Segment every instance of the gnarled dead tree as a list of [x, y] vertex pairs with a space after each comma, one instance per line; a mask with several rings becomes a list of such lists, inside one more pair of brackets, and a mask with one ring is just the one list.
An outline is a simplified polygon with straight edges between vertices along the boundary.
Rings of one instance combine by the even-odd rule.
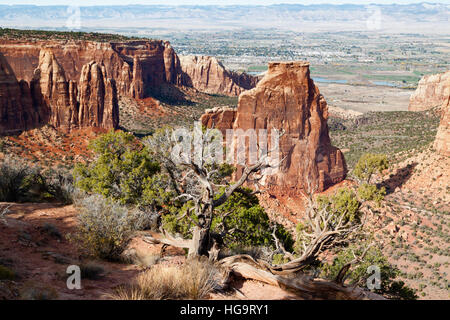
[[[346, 265], [340, 273], [338, 279], [333, 282], [315, 279], [299, 271], [310, 265], [325, 251], [345, 243], [350, 235], [362, 227], [363, 223], [358, 219], [350, 219], [345, 211], [338, 215], [327, 207], [318, 205], [313, 199], [313, 190], [305, 196], [308, 205], [304, 219], [304, 227], [301, 231], [301, 250], [295, 255], [287, 251], [276, 236], [276, 228], [273, 233], [276, 249], [275, 253], [281, 253], [290, 261], [279, 265], [272, 265], [269, 261], [255, 259], [248, 255], [235, 255], [221, 259], [218, 263], [228, 270], [227, 274], [260, 281], [292, 291], [305, 298], [340, 299], [383, 299], [383, 297], [356, 287], [344, 287], [343, 281], [351, 265]], [[176, 163], [173, 159], [173, 141], [169, 131], [165, 130], [156, 135], [151, 139], [146, 144], [160, 155], [159, 161], [167, 171], [171, 179], [171, 183], [178, 194], [177, 199], [183, 202], [191, 201], [195, 206], [186, 210], [180, 218], [187, 217], [194, 226], [192, 239], [185, 239], [172, 236], [161, 228], [161, 238], [147, 237], [143, 240], [150, 243], [160, 243], [172, 246], [185, 248], [189, 249], [189, 257], [208, 256], [212, 260], [216, 260], [223, 242], [223, 238], [230, 233], [240, 231], [228, 228], [226, 221], [228, 213], [223, 214], [221, 233], [212, 233], [211, 228], [212, 220], [217, 213], [216, 209], [225, 202], [247, 182], [258, 183], [260, 171], [269, 166], [268, 153], [260, 157], [257, 163], [245, 167], [241, 176], [234, 184], [220, 176], [220, 168], [213, 163], [196, 161], [186, 156], [181, 163]], [[224, 191], [218, 196], [220, 187]], [[205, 146], [197, 150], [203, 151]]]
[[[161, 243], [174, 246], [187, 248], [189, 257], [208, 256], [211, 260], [216, 260], [225, 235], [236, 231], [226, 227], [225, 216], [222, 223], [222, 230], [221, 234], [211, 232], [212, 221], [216, 214], [216, 208], [222, 205], [236, 192], [240, 191], [244, 184], [251, 181], [255, 185], [262, 178], [261, 171], [274, 165], [270, 163], [270, 155], [272, 150], [264, 153], [260, 148], [258, 160], [253, 164], [245, 166], [241, 176], [237, 181], [233, 182], [222, 174], [223, 165], [211, 158], [211, 142], [210, 131], [203, 132], [201, 128], [194, 128], [194, 138], [189, 131], [179, 135], [174, 135], [169, 128], [159, 132], [145, 142], [151, 151], [152, 150], [170, 177], [173, 188], [178, 194], [175, 200], [193, 203], [194, 208], [186, 211], [184, 216], [189, 218], [194, 225], [193, 235], [191, 240], [175, 238], [162, 231], [164, 238], [156, 239], [148, 236], [145, 241], [155, 243]], [[221, 139], [216, 147], [223, 148]], [[196, 219], [192, 219], [191, 215], [195, 215]], [[194, 147], [190, 148], [193, 140]]]

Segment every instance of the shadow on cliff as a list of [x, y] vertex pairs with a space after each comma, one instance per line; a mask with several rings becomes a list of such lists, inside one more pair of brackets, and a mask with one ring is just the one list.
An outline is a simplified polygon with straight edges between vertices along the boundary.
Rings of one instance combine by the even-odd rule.
[[146, 95], [155, 98], [163, 103], [171, 105], [180, 105], [189, 106], [194, 104], [182, 90], [173, 84], [166, 83], [156, 87], [150, 88], [147, 90]]
[[50, 114], [50, 110], [46, 103], [41, 91], [39, 79], [34, 79], [29, 83], [24, 80], [18, 80], [16, 75], [11, 66], [4, 55], [0, 52], [0, 91], [2, 94], [0, 97], [0, 135], [17, 135], [24, 131], [41, 127], [49, 122]]
[[399, 187], [402, 187], [411, 177], [413, 173], [414, 169], [414, 168], [419, 164], [415, 162], [413, 163], [408, 165], [402, 168], [397, 169], [396, 173], [391, 175], [388, 179], [379, 184], [381, 185], [379, 186], [384, 186], [386, 189], [386, 193], [389, 194], [394, 193], [395, 189]]

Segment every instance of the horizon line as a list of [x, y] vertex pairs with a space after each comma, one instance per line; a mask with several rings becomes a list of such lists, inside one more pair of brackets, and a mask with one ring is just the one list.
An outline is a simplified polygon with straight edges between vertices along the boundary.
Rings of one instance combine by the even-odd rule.
[[[357, 6], [369, 6], [371, 5], [388, 6], [392, 5], [405, 6], [425, 4], [434, 5], [438, 4], [443, 5], [450, 5], [450, 3], [442, 2], [430, 2], [426, 1], [410, 3], [399, 3], [394, 1], [390, 3], [379, 3], [375, 2], [367, 3], [342, 3], [338, 4], [326, 2], [304, 4], [300, 3], [286, 3], [284, 2], [268, 4], [194, 4], [166, 4], [162, 3], [158, 4], [144, 4], [140, 3], [120, 4], [87, 4], [77, 6], [79, 7], [121, 7], [132, 6], [153, 7], [157, 6], [164, 7], [266, 7], [283, 5], [292, 6], [317, 6], [321, 5], [338, 6], [346, 6], [350, 5]], [[74, 5], [66, 4], [0, 4], [0, 6], [19, 7], [70, 7]]]

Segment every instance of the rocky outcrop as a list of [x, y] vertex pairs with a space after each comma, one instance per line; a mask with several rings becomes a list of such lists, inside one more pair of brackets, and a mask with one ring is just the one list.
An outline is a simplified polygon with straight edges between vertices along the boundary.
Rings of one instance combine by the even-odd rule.
[[220, 130], [225, 137], [226, 133], [226, 130], [233, 128], [233, 126], [236, 116], [237, 109], [230, 107], [225, 106], [223, 107], [218, 107], [211, 109], [207, 109], [203, 115], [202, 115], [200, 120], [203, 126], [210, 128], [214, 128]]
[[[101, 42], [74, 40], [61, 41], [53, 40], [46, 41], [40, 40], [20, 40], [0, 39], [0, 51], [4, 55], [18, 79], [30, 82], [39, 63], [39, 56], [41, 49], [47, 49], [53, 53], [60, 66], [65, 72], [66, 81], [79, 81], [82, 67], [93, 60], [105, 66], [108, 76], [116, 81], [118, 95], [136, 98], [145, 97], [150, 95], [161, 86], [169, 84], [174, 85], [192, 87], [200, 91], [216, 94], [238, 95], [245, 90], [252, 89], [256, 84], [259, 78], [246, 74], [227, 71], [217, 59], [204, 56], [200, 57], [190, 56], [179, 58], [169, 42], [158, 40], [138, 40], [119, 42]], [[140, 85], [149, 89], [144, 92]]]
[[409, 111], [422, 111], [432, 109], [432, 108], [441, 106], [449, 99], [450, 93], [450, 71], [439, 74], [425, 76], [419, 81], [418, 86], [415, 92], [411, 95], [410, 100], [409, 107]]
[[180, 56], [180, 63], [182, 74], [182, 84], [186, 86], [195, 88], [200, 91], [213, 94], [221, 94], [231, 96], [236, 96], [247, 90], [254, 88], [257, 82], [257, 78], [251, 76], [244, 73], [239, 74], [239, 73], [228, 71], [216, 58], [208, 56]]
[[[229, 128], [246, 130], [251, 129], [257, 130], [266, 129], [269, 133], [274, 129], [286, 132], [279, 141], [279, 158], [284, 159], [278, 171], [267, 178], [265, 184], [267, 188], [284, 195], [296, 194], [302, 190], [307, 190], [310, 184], [312, 188], [321, 191], [345, 178], [347, 171], [345, 160], [340, 150], [332, 146], [329, 138], [327, 122], [328, 114], [326, 102], [311, 78], [309, 70], [309, 62], [275, 62], [269, 64], [269, 68], [267, 73], [254, 89], [242, 93], [239, 97], [238, 107], [236, 111], [224, 109], [213, 110], [203, 115], [201, 119], [204, 125], [211, 127], [213, 123], [215, 127], [220, 129]], [[240, 178], [243, 167], [239, 165], [235, 177]], [[232, 143], [234, 150], [236, 152], [236, 144]]]
[[119, 121], [119, 113], [116, 84], [114, 79], [108, 79], [105, 66], [99, 64], [94, 61], [92, 61], [83, 67], [80, 78], [79, 95], [79, 123], [80, 127], [100, 127], [109, 129], [118, 127]]
[[440, 123], [434, 144], [434, 148], [436, 149], [439, 154], [446, 156], [450, 156], [450, 96], [442, 107], [442, 115]]

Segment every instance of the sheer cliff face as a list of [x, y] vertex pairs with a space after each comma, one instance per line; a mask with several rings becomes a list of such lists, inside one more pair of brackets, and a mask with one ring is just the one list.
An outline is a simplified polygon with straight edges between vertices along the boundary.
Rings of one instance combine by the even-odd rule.
[[446, 100], [442, 106], [442, 115], [441, 119], [436, 138], [434, 143], [434, 147], [439, 154], [446, 156], [450, 156], [450, 97]]
[[[215, 122], [215, 127], [222, 129], [228, 125], [230, 119], [234, 119], [232, 125], [233, 129], [267, 129], [270, 133], [271, 129], [284, 130], [285, 134], [280, 139], [280, 159], [284, 159], [278, 172], [266, 179], [266, 187], [282, 195], [295, 194], [302, 190], [307, 190], [310, 182], [311, 187], [321, 191], [332, 185], [345, 179], [347, 171], [345, 161], [341, 151], [331, 145], [328, 133], [327, 119], [328, 115], [327, 104], [310, 77], [309, 70], [309, 64], [305, 62], [289, 62], [285, 63], [270, 63], [268, 71], [264, 77], [254, 89], [242, 93], [239, 97], [238, 107], [234, 115], [227, 114], [221, 110], [211, 111], [202, 116], [202, 124], [211, 126], [211, 122]], [[240, 177], [243, 168], [238, 166], [236, 178]], [[221, 123], [222, 119], [226, 119], [226, 123]]]
[[419, 81], [418, 86], [415, 92], [411, 95], [410, 100], [409, 107], [409, 111], [422, 111], [431, 109], [435, 107], [439, 107], [443, 105], [448, 99], [450, 95], [450, 71], [440, 74], [425, 76]]
[[49, 123], [55, 127], [67, 129], [78, 124], [74, 116], [78, 111], [76, 100], [76, 91], [74, 87], [74, 83], [66, 81], [65, 73], [52, 52], [48, 50], [41, 50], [39, 58], [39, 64], [37, 69], [35, 70], [32, 85], [34, 89], [34, 97], [35, 105], [39, 105], [42, 112], [48, 113], [49, 119]]
[[179, 57], [182, 74], [182, 84], [186, 86], [193, 87], [200, 91], [213, 94], [222, 94], [232, 96], [237, 96], [246, 90], [254, 88], [257, 82], [257, 78], [244, 74], [240, 74], [226, 70], [224, 67], [216, 58], [208, 56], [183, 56]]
[[100, 65], [94, 61], [92, 61], [83, 67], [80, 78], [79, 95], [79, 115], [78, 122], [81, 127], [90, 127], [117, 128], [119, 123], [118, 118], [118, 108], [117, 91], [115, 81], [107, 77], [107, 72], [104, 65]]
[[39, 54], [38, 64], [30, 81], [23, 80], [17, 81], [13, 70], [4, 56], [0, 53], [0, 134], [9, 134], [38, 127], [45, 124], [49, 124], [57, 128], [68, 131], [78, 127], [91, 127], [118, 128], [119, 118], [117, 92], [115, 81], [107, 77], [106, 67], [92, 62], [85, 65], [82, 70], [79, 85], [73, 80], [67, 80], [65, 71], [51, 49], [42, 49]]
[[[88, 41], [39, 41], [35, 42], [15, 40], [0, 40], [0, 52], [3, 53], [18, 79], [22, 79], [28, 82], [32, 80], [34, 72], [39, 63], [39, 55], [42, 48], [51, 51], [65, 73], [66, 80], [79, 81], [83, 66], [92, 61], [103, 64], [110, 79], [114, 79], [116, 83], [118, 94], [135, 98], [142, 98], [145, 92], [132, 89], [132, 83], [140, 83], [151, 89], [159, 86], [167, 82], [174, 84], [180, 84], [178, 58], [170, 45], [166, 42], [157, 40], [149, 41], [145, 40], [139, 41], [103, 43]], [[135, 57], [140, 62], [138, 66], [134, 66]], [[135, 73], [138, 77], [132, 77]]]

